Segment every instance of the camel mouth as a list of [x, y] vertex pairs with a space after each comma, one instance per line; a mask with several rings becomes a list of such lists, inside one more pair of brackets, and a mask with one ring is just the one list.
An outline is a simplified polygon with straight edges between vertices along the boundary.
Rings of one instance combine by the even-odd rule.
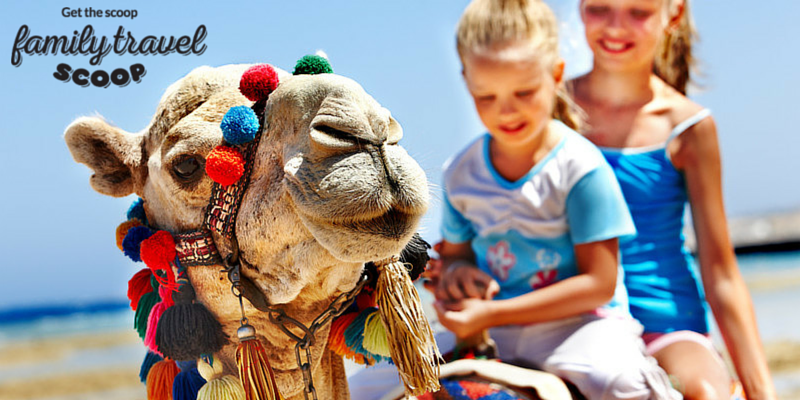
[[327, 222], [333, 227], [361, 233], [371, 235], [384, 237], [393, 240], [400, 240], [408, 236], [412, 230], [415, 219], [412, 215], [401, 211], [395, 208], [390, 208], [388, 211], [376, 217], [367, 219], [353, 219], [345, 221], [333, 222]]

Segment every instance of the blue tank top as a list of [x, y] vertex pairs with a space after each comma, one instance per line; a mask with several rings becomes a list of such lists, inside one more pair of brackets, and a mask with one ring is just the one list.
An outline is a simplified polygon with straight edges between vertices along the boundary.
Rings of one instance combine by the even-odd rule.
[[669, 138], [664, 144], [640, 148], [600, 148], [617, 177], [633, 218], [637, 233], [636, 238], [620, 243], [620, 250], [629, 297], [630, 311], [644, 326], [646, 332], [667, 332], [686, 330], [707, 333], [709, 329], [707, 318], [708, 307], [705, 300], [699, 276], [691, 254], [684, 245], [684, 215], [688, 199], [684, 176], [674, 168], [666, 151], [667, 145], [673, 138], [711, 114], [706, 108], [675, 127]]

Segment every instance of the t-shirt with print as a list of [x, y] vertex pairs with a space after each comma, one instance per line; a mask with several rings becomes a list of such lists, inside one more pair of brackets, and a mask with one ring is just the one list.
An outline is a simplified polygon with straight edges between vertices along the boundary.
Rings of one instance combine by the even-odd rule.
[[[490, 134], [483, 135], [445, 164], [442, 233], [444, 239], [454, 244], [470, 241], [480, 269], [494, 277], [501, 287], [496, 299], [512, 298], [578, 274], [573, 245], [635, 235], [635, 228], [614, 174], [598, 149], [575, 131], [557, 121], [550, 126], [563, 132], [562, 139], [550, 153], [519, 180], [512, 182], [505, 179], [494, 169], [489, 157]], [[623, 283], [623, 271], [619, 266], [617, 285], [613, 299], [597, 312], [628, 315], [627, 295]]]

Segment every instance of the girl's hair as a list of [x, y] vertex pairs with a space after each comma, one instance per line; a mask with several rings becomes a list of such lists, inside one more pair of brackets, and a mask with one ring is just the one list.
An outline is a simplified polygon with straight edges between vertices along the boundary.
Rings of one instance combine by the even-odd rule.
[[[683, 0], [683, 12], [675, 29], [671, 29], [663, 36], [656, 54], [653, 71], [661, 79], [684, 95], [691, 80], [691, 73], [695, 66], [695, 60], [692, 54], [692, 46], [697, 37], [697, 33], [689, 10], [689, 0]], [[667, 0], [667, 12], [670, 16], [673, 12], [673, 7], [678, 0]]]
[[[550, 66], [558, 59], [558, 43], [557, 22], [550, 8], [540, 0], [473, 0], [464, 11], [458, 24], [456, 39], [458, 52], [463, 64], [464, 56], [468, 54], [493, 53], [497, 48], [517, 42], [527, 41], [540, 59], [545, 67]], [[563, 86], [559, 87], [552, 117], [560, 120], [573, 129], [578, 130], [582, 122], [579, 111]]]

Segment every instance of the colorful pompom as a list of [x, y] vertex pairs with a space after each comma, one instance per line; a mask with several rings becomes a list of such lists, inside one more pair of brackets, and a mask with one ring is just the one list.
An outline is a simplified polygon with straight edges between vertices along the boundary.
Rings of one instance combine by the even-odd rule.
[[239, 89], [241, 93], [251, 101], [265, 100], [277, 87], [279, 83], [279, 79], [278, 74], [270, 64], [260, 64], [252, 67], [244, 72], [240, 80]]
[[197, 400], [245, 400], [246, 396], [245, 392], [239, 379], [229, 375], [227, 375], [209, 381], [198, 391]]
[[370, 352], [364, 348], [364, 336], [367, 318], [371, 315], [377, 313], [377, 308], [362, 310], [347, 328], [345, 331], [345, 341], [349, 349], [356, 353], [364, 356], [370, 365], [376, 361], [381, 361], [384, 357]]
[[128, 290], [127, 295], [129, 299], [132, 310], [136, 312], [139, 301], [144, 294], [154, 291], [151, 282], [152, 273], [149, 268], [144, 268], [135, 274], [128, 282]]
[[120, 250], [124, 251], [123, 245], [123, 241], [128, 232], [128, 230], [134, 227], [143, 225], [138, 219], [132, 219], [122, 223], [117, 227], [116, 232], [116, 242], [117, 246]]
[[149, 318], [149, 316], [153, 308], [160, 300], [159, 295], [154, 291], [146, 293], [140, 298], [134, 318], [134, 328], [138, 333], [139, 336], [143, 341], [146, 337], [147, 325]]
[[156, 342], [157, 329], [159, 321], [166, 310], [174, 305], [169, 290], [163, 286], [159, 288], [159, 294], [162, 300], [153, 307], [148, 318], [146, 334], [144, 340], [145, 345], [152, 351], [162, 355], [164, 354], [159, 349]]
[[175, 378], [180, 372], [174, 360], [165, 359], [153, 365], [148, 374], [146, 383], [147, 389], [147, 400], [172, 400], [172, 389]]
[[362, 290], [357, 296], [355, 301], [357, 306], [359, 310], [370, 308], [377, 307], [377, 304], [374, 298], [374, 292], [370, 292]]
[[365, 364], [366, 362], [365, 357], [361, 354], [357, 354], [348, 347], [346, 342], [345, 333], [348, 328], [358, 316], [357, 312], [342, 314], [334, 320], [331, 326], [328, 343], [331, 350], [341, 356], [349, 359], [359, 364]]
[[128, 230], [126, 235], [122, 241], [123, 251], [130, 259], [136, 262], [141, 261], [140, 252], [140, 246], [142, 242], [153, 234], [151, 230], [144, 226], [136, 226], [138, 227], [133, 227]]
[[183, 369], [176, 377], [173, 384], [173, 389], [172, 396], [173, 400], [196, 400], [199, 390], [206, 384], [206, 380], [200, 375], [196, 366], [189, 369]]
[[311, 75], [327, 73], [333, 73], [332, 67], [326, 58], [316, 55], [306, 55], [297, 61], [293, 74], [294, 75]]
[[247, 143], [254, 139], [260, 127], [258, 119], [255, 113], [250, 107], [244, 106], [237, 106], [229, 109], [223, 118], [220, 125], [225, 141], [232, 145], [239, 145]]
[[148, 351], [142, 364], [140, 368], [139, 376], [142, 383], [146, 382], [148, 374], [153, 365], [163, 360], [163, 357], [155, 353]]
[[139, 220], [144, 226], [148, 224], [144, 207], [144, 200], [141, 198], [139, 198], [133, 202], [129, 208], [127, 212], [127, 220], [135, 219]]
[[228, 186], [238, 181], [244, 173], [244, 166], [245, 162], [240, 152], [234, 148], [226, 146], [218, 146], [210, 152], [206, 159], [206, 173], [211, 179], [224, 187]]
[[176, 246], [174, 239], [170, 233], [163, 230], [159, 230], [146, 239], [141, 242], [140, 247], [140, 258], [152, 269], [163, 269], [163, 267], [173, 261], [177, 255]]
[[368, 315], [365, 323], [363, 345], [364, 349], [370, 353], [389, 358], [391, 357], [387, 334], [385, 327], [376, 308], [372, 313]]
[[220, 351], [228, 341], [227, 337], [224, 333], [221, 325], [204, 305], [198, 302], [180, 303], [166, 309], [158, 322], [155, 335], [155, 343], [160, 352], [175, 360], [197, 360], [203, 354], [210, 354]]

